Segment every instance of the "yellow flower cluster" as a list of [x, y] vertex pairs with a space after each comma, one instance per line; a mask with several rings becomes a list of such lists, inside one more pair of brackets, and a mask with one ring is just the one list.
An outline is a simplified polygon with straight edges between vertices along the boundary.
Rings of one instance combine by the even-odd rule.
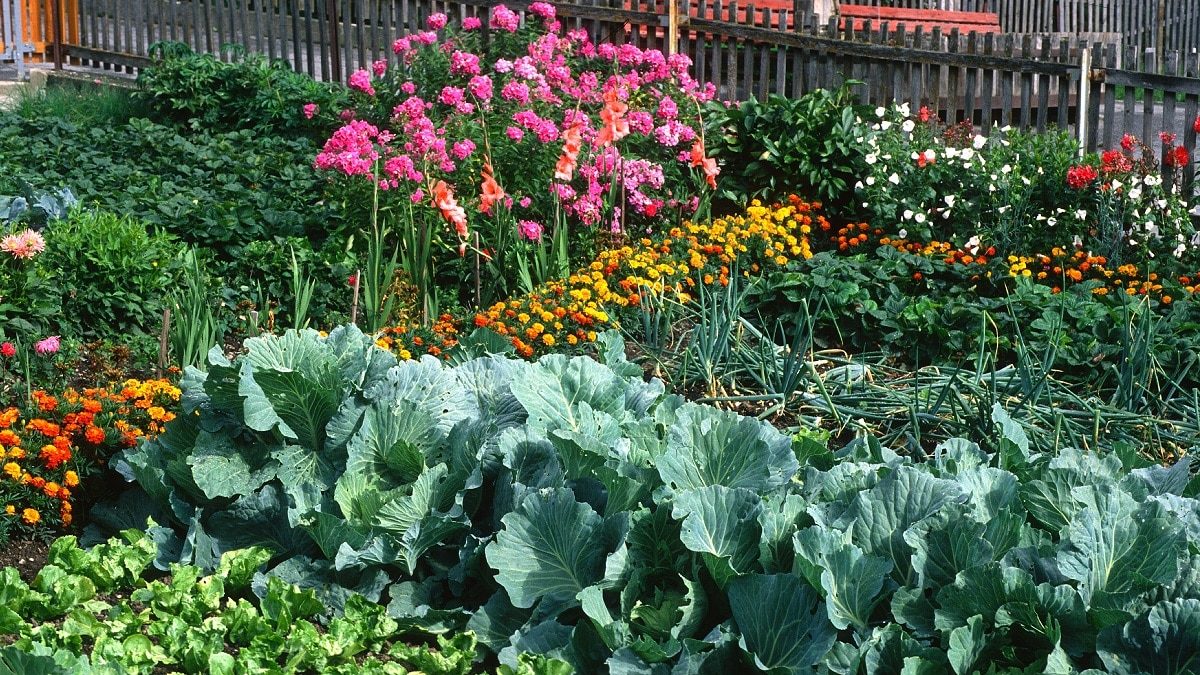
[[641, 305], [646, 297], [668, 297], [681, 302], [689, 302], [697, 285], [728, 285], [731, 270], [741, 270], [743, 274], [757, 273], [767, 266], [787, 264], [789, 260], [813, 256], [809, 236], [815, 227], [828, 232], [830, 223], [819, 213], [820, 203], [809, 203], [793, 197], [788, 204], [768, 207], [756, 201], [743, 214], [672, 228], [660, 239], [645, 238], [601, 253], [592, 263], [561, 281], [549, 283], [532, 294], [497, 304], [476, 315], [474, 323], [509, 337], [517, 353], [528, 358], [558, 344], [574, 345], [596, 339], [597, 329], [617, 325], [616, 312]]

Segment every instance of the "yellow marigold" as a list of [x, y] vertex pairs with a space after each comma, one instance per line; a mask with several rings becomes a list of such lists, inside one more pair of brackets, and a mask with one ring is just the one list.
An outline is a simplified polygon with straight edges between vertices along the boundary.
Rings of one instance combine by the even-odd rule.
[[74, 470], [67, 470], [64, 475], [63, 482], [68, 488], [72, 488], [78, 486], [79, 482], [79, 476]]
[[41, 518], [40, 514], [36, 509], [30, 508], [25, 508], [22, 512], [22, 520], [29, 525], [33, 525], [39, 522]]
[[5, 513], [10, 516], [15, 515], [15, 506], [11, 504], [5, 505]]
[[14, 462], [9, 462], [3, 465], [3, 472], [8, 475], [11, 479], [15, 480], [19, 478], [21, 474], [21, 469], [19, 465]]

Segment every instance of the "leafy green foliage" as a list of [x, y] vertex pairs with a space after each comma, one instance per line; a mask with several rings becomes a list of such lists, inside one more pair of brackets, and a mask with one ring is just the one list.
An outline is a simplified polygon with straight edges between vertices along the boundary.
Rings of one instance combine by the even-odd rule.
[[35, 189], [46, 190], [68, 185], [83, 204], [124, 215], [177, 236], [180, 240], [212, 248], [224, 259], [236, 258], [244, 245], [252, 241], [302, 235], [321, 243], [339, 215], [332, 206], [322, 204], [322, 183], [310, 165], [317, 148], [307, 139], [275, 137], [247, 130], [185, 135], [176, 129], [139, 118], [114, 126], [86, 127], [55, 117], [24, 119], [13, 113], [0, 114], [0, 174], [28, 181]]
[[[194, 566], [172, 565], [169, 577], [154, 579], [151, 566], [157, 547], [148, 534], [130, 530], [89, 550], [78, 549], [74, 537], [64, 537], [53, 543], [47, 564], [30, 585], [23, 582], [12, 567], [0, 573], [4, 609], [0, 611], [0, 633], [8, 638], [0, 652], [0, 673], [61, 675], [124, 672], [237, 673], [246, 672], [336, 673], [463, 675], [475, 671], [476, 641], [470, 634], [436, 638], [435, 646], [406, 642], [397, 621], [388, 617], [385, 608], [356, 596], [347, 600], [343, 615], [325, 623], [316, 622], [323, 608], [314, 590], [301, 590], [274, 577], [265, 582], [261, 599], [249, 594], [258, 571], [271, 555], [261, 548], [224, 553], [209, 575]], [[556, 672], [553, 664], [525, 659], [531, 673]]]
[[[278, 136], [317, 136], [327, 132], [336, 119], [336, 115], [349, 104], [348, 91], [340, 85], [323, 83], [291, 70], [285, 60], [271, 61], [259, 54], [246, 54], [242, 49], [232, 48], [233, 60], [224, 61], [211, 54], [197, 54], [184, 43], [163, 42], [151, 46], [152, 65], [139, 71], [137, 98], [146, 104], [157, 119], [170, 120], [197, 130], [214, 131], [253, 130]], [[306, 104], [316, 104], [318, 112], [311, 120], [302, 112]]]
[[579, 672], [656, 672], [673, 666], [687, 672], [742, 670], [860, 672], [1070, 671], [1148, 662], [1162, 644], [1177, 650], [1172, 672], [1184, 672], [1197, 647], [1185, 628], [1197, 619], [1200, 508], [1187, 459], [1170, 468], [1124, 468], [1121, 458], [1069, 449], [1041, 453], [1002, 408], [992, 410], [985, 448], [961, 438], [941, 444], [931, 461], [916, 463], [864, 437], [833, 453], [812, 433], [795, 444], [768, 425], [670, 396], [625, 361], [615, 335], [604, 338], [604, 363], [552, 354], [533, 364], [486, 356], [449, 368], [433, 359], [398, 364], [351, 326], [322, 337], [310, 331], [247, 340], [245, 355], [230, 363], [214, 351], [207, 374], [190, 371], [185, 382], [186, 411], [162, 438], [127, 453], [121, 467], [173, 522], [155, 531], [160, 565], [177, 559], [213, 568], [223, 552], [247, 546], [265, 547], [271, 559], [252, 587], [263, 598], [282, 580], [316, 595], [329, 615], [353, 614], [368, 600], [386, 604], [387, 621], [435, 635], [467, 629], [511, 672], [533, 667], [522, 652], [565, 661]]
[[794, 100], [771, 93], [764, 102], [753, 98], [731, 107], [713, 103], [706, 108], [709, 150], [723, 162], [718, 198], [739, 208], [753, 199], [776, 200], [788, 194], [800, 194], [819, 199], [833, 213], [843, 212], [853, 196], [853, 185], [866, 170], [865, 155], [861, 142], [862, 130], [857, 120], [866, 108], [854, 105], [854, 96], [849, 83], [836, 91], [816, 90]]
[[118, 337], [131, 333], [152, 332], [158, 327], [164, 296], [171, 282], [177, 247], [170, 236], [148, 233], [144, 225], [129, 218], [98, 211], [77, 209], [67, 219], [58, 221], [48, 228], [46, 251], [36, 259], [45, 273], [64, 289], [61, 302], [63, 328], [75, 335], [90, 337]]

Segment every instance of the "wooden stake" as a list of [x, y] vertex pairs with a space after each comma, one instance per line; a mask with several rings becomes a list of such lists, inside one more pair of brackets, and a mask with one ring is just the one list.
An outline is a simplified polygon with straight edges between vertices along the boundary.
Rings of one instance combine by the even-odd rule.
[[361, 278], [361, 270], [356, 270], [354, 278], [352, 302], [350, 316], [350, 323], [356, 325], [358, 309]]
[[166, 369], [169, 356], [168, 352], [169, 348], [168, 342], [171, 318], [171, 310], [167, 307], [163, 312], [162, 329], [160, 334], [159, 347], [159, 354], [157, 372], [159, 378], [163, 377]]

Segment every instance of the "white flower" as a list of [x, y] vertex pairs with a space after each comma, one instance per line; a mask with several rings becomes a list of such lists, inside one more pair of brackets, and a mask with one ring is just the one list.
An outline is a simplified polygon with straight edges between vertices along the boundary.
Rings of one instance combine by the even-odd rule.
[[893, 173], [888, 177], [888, 181], [896, 186], [900, 183], [900, 179], [897, 173]]
[[1073, 239], [1073, 246], [1076, 248], [1081, 248], [1083, 243], [1081, 238], [1079, 235], [1075, 235]]
[[886, 130], [892, 126], [892, 122], [886, 120], [880, 123], [880, 129], [882, 130]]
[[864, 185], [863, 181], [857, 181], [855, 185], [855, 190], [860, 191], [864, 189]]
[[1146, 176], [1144, 181], [1146, 186], [1154, 187], [1162, 185], [1163, 181], [1162, 176], [1151, 175]]
[[902, 115], [908, 117], [911, 113], [911, 109], [909, 103], [905, 102], [898, 106], [898, 110]]
[[903, 228], [899, 230], [898, 235], [901, 239], [903, 239], [907, 238], [908, 234], [907, 230]]
[[955, 194], [945, 195], [943, 199], [949, 208], [953, 208], [954, 205], [957, 198]]
[[966, 161], [970, 161], [974, 156], [974, 150], [971, 148], [966, 148], [961, 151], [961, 158]]
[[1142, 195], [1142, 189], [1140, 186], [1132, 188], [1129, 192], [1128, 195], [1130, 199], [1135, 201], [1140, 199]]
[[957, 148], [951, 147], [944, 147], [944, 156], [947, 158], [954, 158], [958, 156], [959, 152]]
[[1167, 205], [1167, 200], [1165, 199], [1160, 199], [1155, 202], [1157, 207], [1160, 209], [1165, 209]]
[[1021, 179], [1022, 183], [1026, 186], [1029, 186], [1031, 183], [1030, 179], [1026, 177], [1022, 176]]
[[1187, 249], [1184, 244], [1179, 244], [1173, 251], [1175, 257], [1180, 258], [1185, 253]]
[[874, 176], [868, 176], [865, 181], [867, 186], [872, 186], [876, 183]]
[[882, 118], [886, 115], [887, 110], [883, 107], [876, 107], [875, 113], [877, 117]]
[[914, 215], [914, 220], [919, 224], [925, 222], [926, 218], [925, 213], [918, 213]]
[[972, 254], [976, 254], [981, 243], [980, 237], [978, 235], [974, 235], [968, 240], [963, 248]]
[[1057, 219], [1053, 217], [1051, 217], [1047, 219], [1047, 225], [1051, 227], [1055, 227], [1057, 224]]
[[1075, 215], [1078, 220], [1085, 220], [1087, 216], [1087, 211], [1084, 209], [1076, 210]]
[[1010, 125], [1006, 125], [1000, 128], [1000, 132], [1007, 133], [1011, 131], [1012, 131], [1012, 126]]
[[1006, 164], [1001, 168], [1001, 173], [1003, 174], [1007, 174], [1011, 173], [1012, 169], [1010, 165]]
[[1159, 229], [1157, 225], [1151, 220], [1147, 220], [1144, 224], [1144, 228], [1149, 235], [1159, 239]]
[[865, 160], [868, 165], [874, 165], [878, 160], [877, 154], [870, 153], [865, 156]]
[[998, 206], [997, 212], [1001, 214], [1003, 214], [1007, 212], [1011, 207], [1011, 205], [1007, 204], [1004, 205], [999, 207]]
[[906, 209], [901, 216], [905, 220], [913, 220], [914, 212], [910, 209]]
[[910, 159], [914, 160], [918, 160], [919, 154], [915, 151], [911, 153], [910, 158]]
[[987, 140], [984, 136], [980, 135], [976, 135], [973, 141], [973, 147], [978, 150], [978, 149], [982, 149], [987, 142]]
[[1037, 174], [1040, 175], [1044, 175], [1044, 171], [1043, 167], [1039, 166], [1037, 168]]
[[910, 119], [904, 121], [902, 125], [902, 130], [906, 133], [911, 133], [915, 127], [915, 123]]
[[1113, 190], [1119, 190], [1124, 184], [1118, 179], [1113, 179], [1111, 186]]

